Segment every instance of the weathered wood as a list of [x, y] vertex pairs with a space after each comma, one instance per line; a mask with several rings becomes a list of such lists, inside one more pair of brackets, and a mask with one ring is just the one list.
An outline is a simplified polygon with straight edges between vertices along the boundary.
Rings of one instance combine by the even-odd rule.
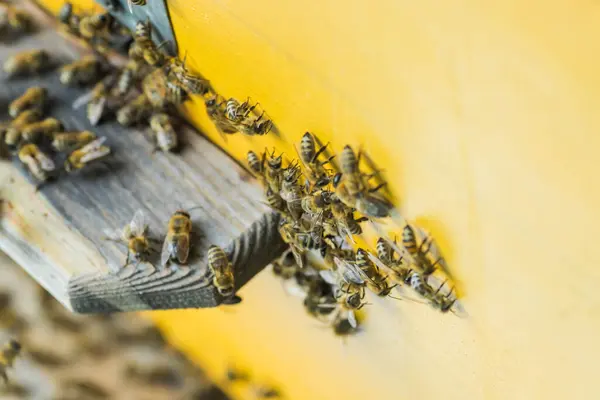
[[[4, 74], [0, 76], [5, 81], [1, 97], [1, 119], [7, 118], [5, 105], [31, 85], [48, 87], [52, 101], [46, 114], [61, 119], [69, 131], [90, 129], [100, 136], [106, 136], [113, 153], [106, 161], [70, 175], [62, 175], [35, 195], [33, 184], [27, 185], [16, 172], [29, 176], [14, 157], [12, 166], [4, 161], [0, 168], [0, 195], [4, 201], [0, 234], [0, 247], [37, 279], [61, 302], [79, 312], [104, 312], [195, 307], [215, 307], [223, 301], [214, 289], [205, 262], [205, 252], [211, 244], [227, 247], [236, 269], [236, 286], [240, 287], [282, 251], [284, 246], [277, 232], [277, 220], [261, 202], [261, 191], [249, 174], [218, 148], [185, 125], [179, 129], [182, 151], [178, 154], [153, 153], [154, 147], [147, 128], [125, 130], [112, 120], [92, 128], [85, 118], [85, 110], [72, 110], [71, 103], [84, 91], [60, 85], [56, 73], [50, 72], [39, 78], [7, 80]], [[188, 266], [166, 270], [158, 266], [158, 250], [147, 263], [124, 268], [126, 246], [103, 239], [104, 231], [120, 228], [129, 222], [137, 209], [143, 209], [148, 219], [150, 236], [162, 241], [171, 214], [178, 209], [190, 208], [195, 231]], [[21, 39], [13, 46], [0, 48], [0, 60], [25, 49], [45, 48], [58, 59], [64, 61], [77, 58], [80, 51], [55, 32], [45, 29], [32, 36]], [[237, 240], [256, 220], [257, 224], [247, 238]]]

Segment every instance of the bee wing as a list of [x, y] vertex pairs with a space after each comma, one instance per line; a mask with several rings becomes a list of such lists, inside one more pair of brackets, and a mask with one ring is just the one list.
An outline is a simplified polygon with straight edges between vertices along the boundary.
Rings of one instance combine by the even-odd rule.
[[110, 152], [110, 148], [105, 146], [103, 146], [99, 148], [86, 153], [85, 155], [81, 157], [80, 161], [85, 164], [86, 163], [103, 157], [109, 154]]
[[168, 234], [163, 243], [163, 244], [161, 252], [161, 265], [165, 267], [169, 261], [172, 255], [172, 251], [173, 247], [171, 238]]
[[178, 241], [177, 246], [175, 250], [175, 254], [179, 263], [184, 265], [187, 261], [189, 253], [189, 236], [182, 235], [178, 237]]
[[305, 265], [304, 260], [304, 256], [301, 250], [296, 246], [292, 244], [290, 246], [292, 250], [292, 255], [293, 253], [295, 260], [296, 258], [296, 262], [300, 268], [304, 268]]
[[357, 328], [358, 324], [356, 318], [355, 312], [352, 310], [348, 310], [347, 315], [347, 319], [352, 328]]
[[132, 15], [133, 13], [133, 11], [132, 0], [128, 0], [127, 2], [128, 4], [129, 11]]
[[123, 230], [121, 229], [117, 229], [113, 230], [109, 229], [104, 229], [103, 232], [105, 236], [106, 239], [111, 240], [122, 240], [123, 234]]
[[55, 165], [52, 159], [51, 159], [46, 155], [43, 153], [39, 152], [36, 156], [36, 158], [39, 163], [41, 168], [46, 171], [51, 171], [55, 170]]
[[84, 152], [85, 153], [91, 152], [95, 150], [99, 149], [106, 140], [106, 138], [107, 137], [103, 136], [89, 143], [81, 148], [80, 151]]
[[336, 286], [337, 284], [337, 276], [335, 272], [331, 270], [320, 270], [319, 273], [322, 279], [329, 284], [332, 285]]
[[365, 273], [353, 264], [335, 257], [334, 256], [334, 261], [338, 267], [341, 275], [347, 282], [356, 284], [361, 285], [365, 283], [368, 278]]
[[93, 102], [88, 103], [88, 118], [92, 126], [96, 126], [102, 117], [107, 100], [107, 98], [103, 96], [96, 101], [91, 101]]
[[142, 209], [138, 209], [135, 213], [129, 225], [130, 227], [130, 231], [133, 236], [141, 236], [145, 233], [147, 226], [146, 218]]
[[90, 91], [86, 93], [75, 99], [75, 100], [72, 105], [73, 110], [74, 109], [78, 109], [86, 104], [87, 104], [93, 99], [94, 95], [95, 94], [93, 90], [90, 90]]
[[385, 264], [376, 256], [371, 253], [372, 252], [367, 251], [367, 255], [370, 260], [378, 267], [384, 270], [389, 270], [390, 268]]

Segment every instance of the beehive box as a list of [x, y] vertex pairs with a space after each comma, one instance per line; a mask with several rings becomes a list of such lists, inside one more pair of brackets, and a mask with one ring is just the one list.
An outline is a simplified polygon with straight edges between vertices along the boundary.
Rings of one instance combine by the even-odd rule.
[[[371, 4], [355, 1], [341, 3], [240, 1], [230, 2], [169, 0], [169, 10], [181, 54], [187, 52], [189, 66], [206, 76], [220, 93], [242, 99], [248, 96], [260, 102], [277, 124], [281, 135], [258, 138], [232, 137], [225, 143], [207, 117], [201, 101], [193, 101], [187, 109], [189, 119], [226, 151], [241, 161], [249, 149], [260, 151], [275, 146], [292, 158], [293, 148], [305, 131], [312, 131], [338, 151], [347, 143], [360, 146], [382, 167], [401, 214], [430, 231], [437, 240], [456, 279], [468, 317], [441, 315], [423, 305], [370, 298], [362, 332], [344, 342], [305, 315], [299, 300], [286, 294], [267, 270], [241, 291], [244, 302], [234, 309], [150, 313], [174, 343], [206, 367], [214, 379], [222, 380], [227, 366], [233, 364], [251, 371], [258, 381], [273, 383], [291, 399], [420, 398], [592, 398], [600, 392], [593, 381], [600, 296], [595, 289], [600, 251], [597, 245], [600, 190], [596, 184], [599, 117], [595, 110], [600, 97], [597, 73], [599, 62], [600, 4], [587, 1], [566, 5], [557, 1], [459, 3], [386, 1]], [[41, 3], [56, 11], [60, 0], [46, 0]], [[245, 388], [229, 387], [232, 393], [244, 398]]]

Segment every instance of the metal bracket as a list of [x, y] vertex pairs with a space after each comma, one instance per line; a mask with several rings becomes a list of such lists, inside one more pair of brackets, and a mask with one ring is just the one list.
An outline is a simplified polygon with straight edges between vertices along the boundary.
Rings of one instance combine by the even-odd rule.
[[150, 20], [153, 30], [153, 39], [156, 44], [163, 44], [162, 48], [166, 50], [170, 56], [177, 56], [177, 45], [174, 33], [172, 27], [166, 2], [166, 0], [155, 0], [147, 1], [147, 4], [143, 6], [132, 6], [133, 13], [130, 12], [127, 0], [94, 0], [108, 10], [117, 20], [120, 23], [128, 28], [133, 32], [135, 31], [135, 26], [138, 21], [143, 21]]

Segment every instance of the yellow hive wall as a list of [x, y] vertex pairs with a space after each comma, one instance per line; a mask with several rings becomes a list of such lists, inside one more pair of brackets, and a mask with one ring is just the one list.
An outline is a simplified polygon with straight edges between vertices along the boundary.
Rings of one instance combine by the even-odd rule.
[[[219, 380], [229, 362], [252, 369], [257, 379], [278, 384], [291, 399], [403, 398], [408, 399], [475, 399], [590, 398], [599, 396], [594, 373], [599, 352], [600, 260], [600, 206], [599, 163], [600, 133], [600, 2], [466, 0], [461, 2], [387, 0], [376, 2], [359, 1], [169, 0], [169, 7], [181, 54], [187, 50], [189, 65], [209, 78], [221, 94], [244, 100], [248, 95], [260, 102], [281, 129], [282, 138], [230, 136], [225, 144], [207, 118], [201, 101], [197, 99], [188, 107], [189, 116], [210, 138], [239, 160], [249, 151], [274, 146], [293, 156], [292, 144], [308, 129], [340, 151], [344, 144], [361, 145], [383, 168], [404, 215], [433, 232], [465, 296], [463, 302], [470, 317], [443, 316], [422, 305], [371, 298], [363, 333], [344, 343], [304, 314], [299, 299], [287, 295], [267, 270], [241, 291], [245, 303], [227, 310], [159, 312], [150, 314], [177, 343]], [[56, 8], [60, 0], [43, 0], [46, 5]]]

